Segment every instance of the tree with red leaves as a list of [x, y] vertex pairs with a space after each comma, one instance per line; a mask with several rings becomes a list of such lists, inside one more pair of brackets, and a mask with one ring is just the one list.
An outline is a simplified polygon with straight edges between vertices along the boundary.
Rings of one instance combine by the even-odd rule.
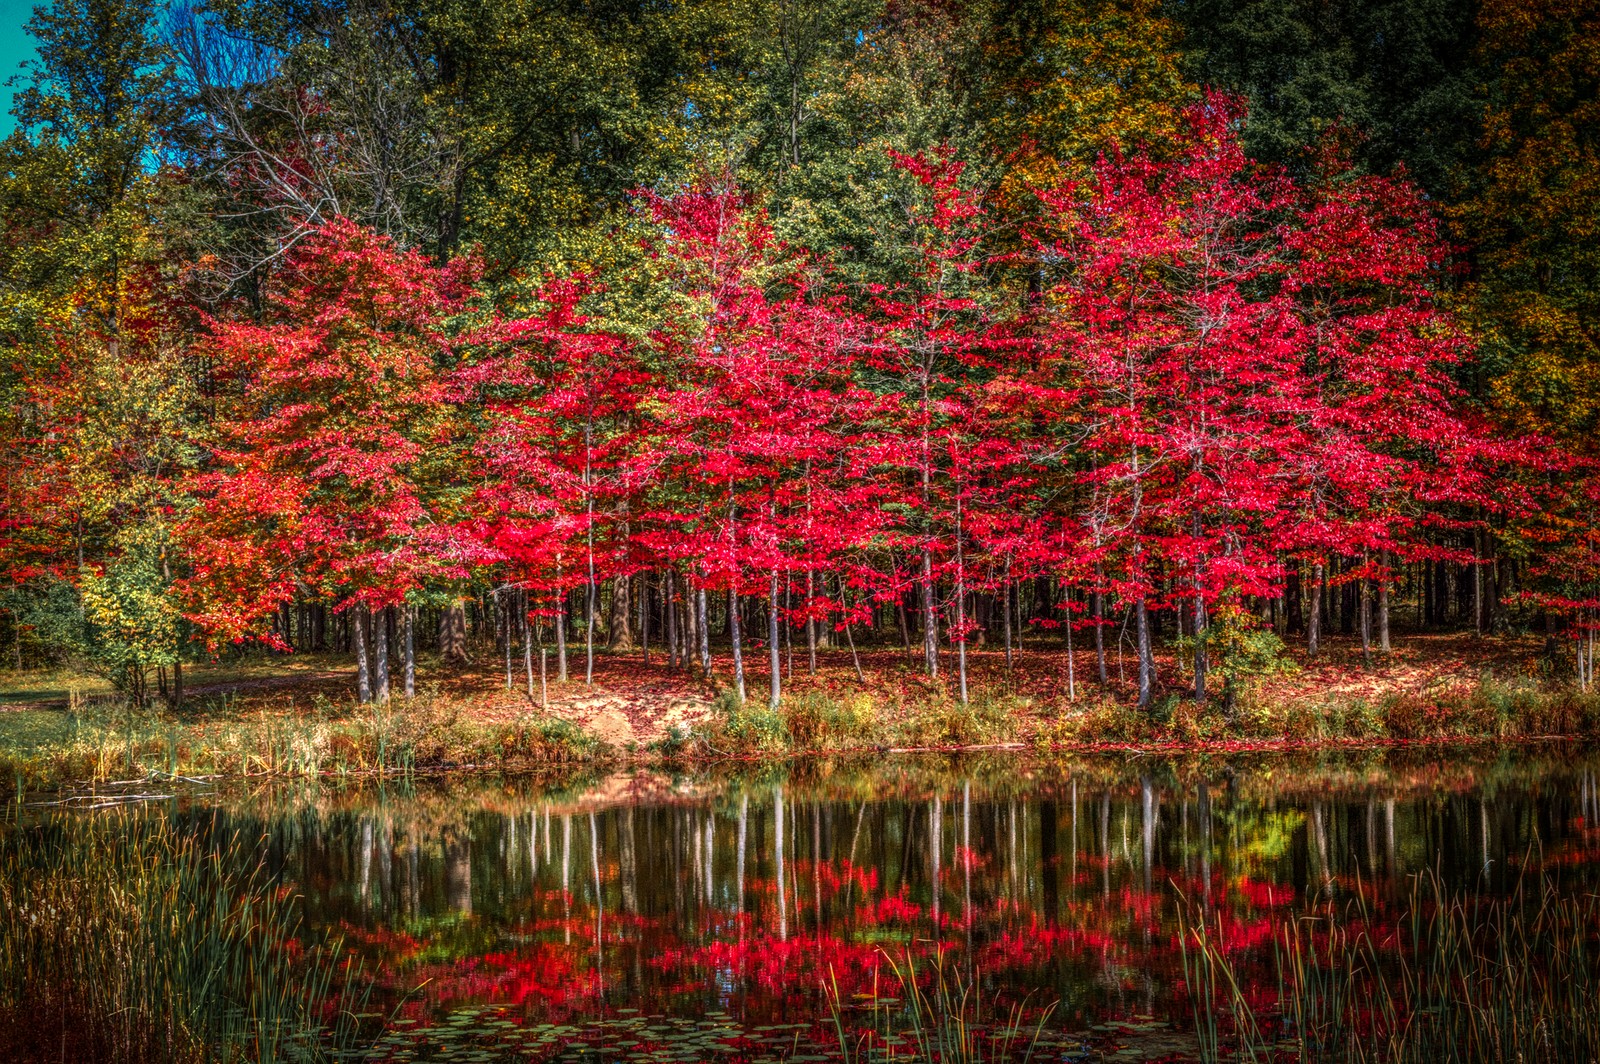
[[[1097, 530], [1114, 573], [1110, 587], [1132, 609], [1139, 662], [1139, 705], [1149, 705], [1156, 681], [1150, 615], [1154, 609], [1188, 609], [1197, 637], [1206, 631], [1209, 612], [1222, 600], [1270, 592], [1278, 575], [1271, 535], [1287, 509], [1278, 465], [1299, 445], [1295, 414], [1308, 400], [1299, 373], [1301, 329], [1273, 274], [1278, 264], [1272, 219], [1285, 208], [1289, 189], [1283, 178], [1256, 171], [1245, 159], [1230, 128], [1238, 113], [1224, 101], [1215, 99], [1192, 115], [1188, 138], [1171, 165], [1142, 155], [1102, 161], [1085, 202], [1070, 191], [1047, 194], [1061, 233], [1044, 248], [1047, 258], [1069, 267], [1065, 279], [1050, 295], [1059, 312], [1052, 346], [1081, 385], [1079, 410], [1095, 508], [1085, 522]], [[1205, 699], [1207, 662], [1202, 641], [1196, 639], [1195, 697]], [[1170, 596], [1161, 588], [1163, 574], [1172, 580]]]
[[983, 380], [995, 376], [1001, 345], [993, 318], [981, 300], [988, 264], [983, 246], [988, 219], [978, 191], [964, 184], [965, 165], [946, 149], [930, 154], [890, 153], [890, 162], [901, 178], [904, 231], [891, 282], [872, 290], [872, 333], [861, 354], [862, 371], [878, 379], [888, 401], [884, 429], [902, 485], [896, 541], [914, 556], [912, 582], [919, 592], [925, 671], [930, 678], [939, 674], [940, 582], [947, 575], [954, 589], [948, 626], [958, 657], [958, 683], [965, 701], [968, 573], [964, 500], [973, 487], [972, 448], [981, 444], [979, 411]]
[[701, 181], [671, 196], [651, 196], [646, 200], [661, 234], [653, 249], [676, 293], [679, 308], [662, 338], [672, 362], [648, 403], [653, 413], [640, 459], [657, 486], [648, 516], [652, 528], [644, 537], [658, 552], [687, 565], [696, 596], [703, 664], [708, 670], [705, 593], [708, 589], [727, 592], [735, 693], [742, 702], [746, 694], [740, 596], [766, 592], [770, 705], [781, 699], [780, 644], [790, 581], [806, 575], [805, 618], [815, 616], [815, 572], [852, 542], [872, 516], [872, 483], [852, 478], [850, 426], [869, 397], [850, 387], [842, 372], [848, 319], [836, 301], [816, 297], [802, 260], [778, 245], [763, 214], [728, 180]]
[[[610, 502], [630, 492], [630, 429], [642, 390], [648, 381], [629, 338], [599, 327], [582, 306], [596, 292], [592, 279], [582, 276], [550, 284], [535, 296], [540, 312], [491, 326], [473, 337], [480, 352], [456, 372], [455, 383], [482, 404], [487, 422], [476, 442], [480, 483], [473, 532], [507, 567], [513, 592], [537, 591], [543, 612], [551, 616], [557, 640], [558, 680], [567, 680], [566, 596], [575, 586], [585, 588], [585, 682], [592, 684], [599, 580], [622, 571], [628, 556], [626, 537], [610, 516]], [[507, 620], [506, 651], [509, 660], [511, 634]], [[526, 650], [526, 614], [523, 610], [522, 625]]]
[[1433, 543], [1441, 529], [1480, 537], [1486, 515], [1520, 508], [1525, 501], [1510, 485], [1491, 493], [1488, 470], [1529, 457], [1517, 439], [1492, 440], [1487, 427], [1468, 414], [1452, 372], [1471, 354], [1467, 337], [1436, 304], [1432, 291], [1444, 274], [1449, 250], [1417, 189], [1400, 178], [1351, 177], [1339, 142], [1330, 140], [1281, 233], [1286, 255], [1282, 286], [1295, 301], [1306, 335], [1303, 374], [1316, 401], [1299, 420], [1305, 444], [1288, 454], [1300, 499], [1296, 516], [1279, 545], [1311, 565], [1313, 582], [1309, 629], [1309, 656], [1318, 655], [1320, 603], [1330, 556], [1350, 559], [1346, 579], [1357, 580], [1363, 657], [1370, 661], [1372, 646], [1372, 586], [1377, 587], [1379, 643], [1389, 650], [1388, 599], [1393, 560], [1454, 560], [1471, 566], [1481, 599], [1478, 550]]
[[[276, 638], [262, 626], [283, 605], [302, 595], [324, 601], [350, 616], [361, 701], [389, 697], [388, 649], [397, 608], [432, 579], [463, 579], [466, 561], [431, 502], [430, 487], [443, 479], [432, 464], [446, 455], [447, 408], [440, 364], [452, 348], [447, 322], [473, 295], [470, 262], [441, 268], [350, 222], [329, 223], [289, 253], [266, 293], [262, 321], [215, 321], [207, 350], [237, 394], [220, 426], [213, 469], [197, 480], [201, 503], [182, 531], [194, 570], [184, 584], [193, 618], [215, 639]], [[408, 696], [412, 680], [410, 611], [400, 621]]]
[[[1429, 302], [1423, 281], [1439, 250], [1428, 233], [1383, 226], [1406, 198], [1403, 188], [1375, 180], [1309, 195], [1282, 174], [1250, 163], [1237, 142], [1242, 111], [1235, 101], [1214, 95], [1190, 113], [1189, 128], [1169, 163], [1142, 154], [1103, 160], [1085, 199], [1070, 189], [1045, 194], [1057, 228], [1041, 250], [1065, 271], [1050, 300], [1056, 311], [1053, 348], [1083, 399], [1072, 416], [1081, 420], [1095, 509], [1086, 519], [1113, 562], [1112, 590], [1131, 607], [1139, 651], [1139, 704], [1149, 705], [1156, 682], [1149, 613], [1181, 609], [1190, 619], [1196, 700], [1206, 699], [1209, 643], [1238, 645], [1239, 629], [1255, 626], [1241, 605], [1248, 596], [1276, 596], [1283, 576], [1282, 551], [1338, 550], [1363, 557], [1398, 546], [1408, 504], [1479, 501], [1481, 440], [1451, 407], [1454, 396], [1446, 371], [1458, 352], [1446, 318]], [[1227, 611], [1228, 627], [1212, 631], [1218, 608]]]

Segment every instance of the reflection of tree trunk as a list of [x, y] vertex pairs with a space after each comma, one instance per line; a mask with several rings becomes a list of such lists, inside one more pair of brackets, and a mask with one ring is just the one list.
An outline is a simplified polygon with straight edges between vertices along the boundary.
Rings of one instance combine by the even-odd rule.
[[781, 785], [775, 788], [774, 808], [775, 826], [776, 882], [778, 898], [780, 922], [780, 941], [787, 941], [787, 922], [784, 843], [784, 814], [783, 789]]
[[935, 928], [940, 927], [940, 920], [942, 893], [941, 870], [942, 846], [942, 799], [936, 794], [932, 799], [929, 811], [929, 840], [933, 923]]
[[413, 916], [418, 912], [420, 901], [420, 857], [416, 840], [408, 834], [406, 838], [405, 855], [405, 883], [400, 901], [400, 909], [404, 915]]
[[634, 809], [630, 806], [622, 810], [619, 837], [619, 856], [623, 913], [636, 914], [638, 910], [635, 857], [635, 842]]
[[1103, 897], [1109, 899], [1110, 889], [1110, 856], [1109, 829], [1111, 806], [1110, 792], [1103, 794], [1101, 809], [1100, 839], [1101, 849], [1100, 854], [1103, 872]]
[[961, 860], [964, 879], [963, 902], [963, 922], [968, 938], [968, 951], [970, 957], [970, 947], [972, 916], [971, 883], [971, 802], [970, 797], [971, 783], [970, 778], [963, 781], [962, 834], [962, 851]]
[[1079, 823], [1079, 808], [1077, 779], [1073, 779], [1070, 786], [1071, 816], [1071, 873], [1069, 883], [1069, 898], [1075, 895], [1076, 873], [1078, 863]]
[[600, 861], [598, 849], [598, 831], [596, 815], [592, 810], [589, 815], [591, 842], [591, 865], [593, 874], [594, 899], [596, 920], [595, 941], [595, 969], [601, 1001], [603, 1005], [605, 994], [603, 971], [603, 900]]
[[360, 878], [359, 895], [363, 909], [370, 909], [371, 870], [374, 853], [374, 828], [370, 817], [361, 817], [362, 825], [359, 862], [360, 866]]
[[444, 840], [446, 893], [449, 906], [464, 914], [472, 914], [472, 876], [470, 839], [459, 836], [454, 830], [446, 829]]
[[714, 896], [714, 840], [715, 818], [714, 812], [708, 812], [704, 827], [704, 888], [708, 905], [712, 903]]
[[563, 814], [562, 819], [562, 844], [561, 875], [564, 917], [563, 924], [565, 944], [571, 944], [571, 903], [570, 880], [571, 856], [571, 814]]
[[1054, 801], [1041, 801], [1040, 806], [1040, 862], [1043, 893], [1043, 915], [1047, 924], [1052, 926], [1057, 922], [1059, 914], [1059, 862], [1057, 848], [1057, 809]]
[[[747, 792], [741, 792], [737, 831], [736, 876], [736, 891], [738, 911], [742, 915], [745, 903], [744, 885], [745, 881], [745, 863], [748, 819], [749, 799]], [[742, 935], [744, 925], [742, 919], [739, 926]]]
[[1211, 903], [1211, 871], [1210, 848], [1212, 833], [1212, 814], [1208, 783], [1203, 778], [1199, 784], [1198, 793], [1200, 832], [1201, 873], [1204, 908], [1209, 911]]
[[1153, 866], [1155, 855], [1156, 806], [1153, 786], [1148, 776], [1141, 776], [1142, 833], [1143, 853], [1143, 887], [1147, 896], [1151, 890]]
[[1386, 871], [1391, 887], [1398, 883], [1398, 871], [1396, 859], [1395, 832], [1395, 802], [1393, 797], [1385, 800], [1385, 849]]
[[1323, 805], [1320, 801], [1312, 801], [1312, 822], [1311, 826], [1318, 866], [1318, 874], [1321, 881], [1321, 889], [1324, 897], [1331, 897], [1333, 892], [1333, 876], [1329, 861], [1329, 849], [1326, 820]]
[[1365, 827], [1367, 858], [1367, 872], [1370, 877], [1376, 878], [1378, 871], [1376, 803], [1370, 799], [1365, 804]]

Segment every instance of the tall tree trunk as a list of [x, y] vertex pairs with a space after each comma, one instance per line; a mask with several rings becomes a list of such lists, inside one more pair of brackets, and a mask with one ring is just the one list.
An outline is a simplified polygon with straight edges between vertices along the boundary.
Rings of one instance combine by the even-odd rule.
[[528, 617], [528, 604], [526, 590], [517, 592], [519, 625], [523, 648], [527, 696], [532, 699], [535, 691], [533, 667], [532, 626]]
[[1320, 645], [1322, 625], [1323, 602], [1326, 585], [1324, 563], [1320, 560], [1313, 565], [1311, 594], [1308, 618], [1308, 639], [1307, 648], [1309, 660], [1316, 660], [1320, 652]]
[[676, 669], [679, 664], [678, 629], [674, 585], [674, 568], [669, 565], [663, 573], [663, 616], [667, 648], [669, 669]]
[[780, 667], [780, 619], [778, 598], [779, 586], [779, 575], [777, 569], [771, 572], [768, 608], [769, 664], [771, 672], [769, 687], [769, 705], [775, 712], [778, 708], [781, 700], [782, 682]]
[[514, 687], [512, 667], [512, 646], [513, 642], [512, 625], [512, 607], [509, 601], [502, 600], [501, 593], [497, 590], [494, 597], [503, 650], [505, 673], [505, 687], [509, 692]]
[[607, 645], [610, 650], [633, 650], [635, 645], [631, 622], [631, 578], [626, 575], [618, 575], [612, 582], [612, 596]]
[[388, 703], [390, 696], [390, 681], [388, 665], [389, 657], [389, 623], [391, 607], [385, 607], [378, 616], [378, 623], [373, 634], [375, 668], [374, 669], [374, 696], [380, 704]]
[[438, 635], [442, 663], [447, 667], [457, 667], [471, 664], [471, 658], [468, 648], [466, 610], [463, 603], [455, 602], [446, 606], [440, 616]]
[[1378, 629], [1380, 650], [1386, 657], [1391, 651], [1390, 624], [1390, 590], [1391, 576], [1389, 551], [1385, 548], [1380, 555], [1382, 570], [1379, 577], [1378, 594]]
[[1105, 612], [1104, 607], [1104, 576], [1103, 565], [1097, 562], [1095, 568], [1094, 612], [1096, 661], [1098, 681], [1102, 688], [1108, 686], [1109, 682], [1104, 637]]
[[404, 662], [404, 695], [407, 700], [415, 698], [415, 654], [414, 617], [415, 607], [408, 606], [404, 608], [404, 638], [403, 642]]
[[814, 572], [808, 567], [806, 574], [806, 636], [808, 656], [808, 674], [815, 676], [817, 669], [817, 632], [815, 620], [813, 616], [814, 582]]
[[728, 616], [729, 632], [734, 669], [735, 692], [738, 701], [741, 705], [746, 701], [745, 679], [742, 654], [739, 604], [737, 592], [730, 588]]
[[1011, 598], [1011, 572], [1012, 560], [1008, 553], [1005, 564], [1005, 572], [1002, 587], [1002, 616], [1004, 637], [1005, 665], [1008, 675], [1013, 667], [1013, 622]]
[[357, 668], [357, 679], [358, 701], [364, 704], [372, 701], [369, 664], [369, 652], [367, 635], [368, 623], [368, 611], [366, 605], [358, 602], [346, 611], [350, 615], [350, 621]]
[[1371, 582], [1369, 576], [1370, 550], [1363, 549], [1362, 572], [1357, 591], [1359, 599], [1359, 622], [1362, 651], [1363, 667], [1370, 668], [1372, 664]]
[[909, 630], [909, 626], [904, 594], [899, 594], [896, 600], [897, 617], [904, 647], [905, 656], [909, 665], [913, 658]]
[[568, 591], [560, 582], [561, 573], [559, 565], [557, 571], [557, 591], [555, 597], [557, 613], [553, 623], [557, 650], [557, 681], [565, 684], [568, 679], [568, 648], [567, 644], [568, 616]]
[[1151, 633], [1145, 594], [1140, 590], [1135, 600], [1136, 633], [1139, 662], [1138, 679], [1138, 707], [1142, 710], [1149, 709], [1154, 693], [1155, 671]]
[[591, 548], [588, 566], [588, 580], [586, 586], [585, 632], [586, 673], [585, 684], [591, 686], [593, 682], [594, 656], [594, 632], [597, 615], [597, 586], [595, 578], [595, 566]]
[[793, 669], [794, 643], [794, 625], [792, 621], [792, 588], [786, 580], [783, 592], [783, 621], [781, 629], [781, 634], [784, 643], [785, 657], [784, 665], [785, 671], [785, 680], [792, 679]]
[[[1193, 596], [1192, 614], [1194, 647], [1194, 694], [1197, 705], [1204, 705], [1207, 698], [1207, 682], [1208, 656], [1204, 640], [1208, 623], [1202, 591], [1203, 581], [1199, 561], [1192, 582]], [[1199, 536], [1199, 522], [1197, 517], [1194, 523], [1195, 536]]]
[[1473, 550], [1471, 598], [1475, 634], [1480, 637], [1484, 634], [1484, 602], [1482, 564], [1482, 529], [1473, 529], [1471, 543]]
[[1289, 570], [1286, 576], [1284, 592], [1284, 635], [1291, 635], [1300, 631], [1302, 622], [1301, 612], [1302, 608], [1301, 579], [1299, 565], [1297, 561]]
[[930, 677], [938, 677], [938, 626], [935, 610], [931, 558], [931, 551], [925, 547], [921, 556], [921, 574], [920, 587], [923, 628], [923, 638], [926, 674]]
[[1073, 631], [1074, 627], [1071, 592], [1069, 588], [1064, 595], [1064, 604], [1066, 608], [1066, 641], [1068, 676], [1068, 686], [1069, 702], [1075, 702], [1076, 698], [1075, 673], [1075, 662], [1073, 640]]
[[702, 674], [706, 680], [711, 680], [712, 670], [709, 637], [707, 593], [704, 587], [700, 586], [695, 591], [696, 607], [696, 630]]
[[838, 579], [839, 600], [844, 613], [845, 631], [855, 670], [859, 682], [864, 683], [865, 681], [859, 657], [853, 637], [852, 623], [850, 619], [850, 608], [846, 600], [844, 581], [842, 575]]
[[647, 667], [649, 663], [651, 601], [650, 586], [648, 572], [641, 573], [640, 585], [636, 592], [639, 605], [640, 638], [643, 662]]
[[955, 502], [955, 549], [956, 553], [955, 594], [956, 616], [954, 631], [958, 662], [958, 684], [961, 703], [964, 707], [968, 703], [966, 642], [967, 638], [967, 624], [963, 519], [961, 495], [958, 486]]

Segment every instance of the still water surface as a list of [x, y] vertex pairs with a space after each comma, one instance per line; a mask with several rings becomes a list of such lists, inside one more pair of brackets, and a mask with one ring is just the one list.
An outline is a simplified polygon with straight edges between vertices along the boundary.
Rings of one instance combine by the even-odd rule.
[[[1179, 906], [1200, 905], [1260, 994], [1273, 985], [1272, 930], [1295, 911], [1331, 905], [1362, 913], [1381, 932], [1430, 870], [1455, 889], [1504, 894], [1528, 876], [1545, 875], [1562, 893], [1592, 891], [1600, 874], [1600, 755], [1533, 747], [1298, 756], [1241, 755], [1172, 761], [1147, 756], [1038, 761], [1024, 755], [878, 758], [674, 776], [657, 772], [540, 782], [508, 779], [225, 795], [186, 806], [196, 829], [259, 836], [270, 864], [303, 898], [308, 929], [338, 931], [377, 976], [397, 1058], [491, 1059], [495, 1031], [522, 1054], [588, 1038], [644, 1057], [682, 1031], [699, 1032], [678, 1059], [710, 1054], [713, 1037], [805, 1056], [826, 1037], [832, 987], [847, 1004], [887, 982], [889, 961], [941, 962], [990, 1002], [1059, 1003], [1047, 1023], [1063, 1040], [1047, 1059], [1152, 1059], [1192, 1045], [1179, 942]], [[478, 1031], [466, 1058], [450, 1040], [413, 1031]], [[1092, 1056], [1073, 1052], [1086, 1037]]]

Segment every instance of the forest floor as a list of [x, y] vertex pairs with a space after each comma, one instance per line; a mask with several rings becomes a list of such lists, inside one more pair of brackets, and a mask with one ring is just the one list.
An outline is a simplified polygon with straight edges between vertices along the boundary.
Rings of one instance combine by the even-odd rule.
[[1336, 635], [1313, 663], [1292, 649], [1289, 671], [1259, 681], [1225, 711], [1214, 683], [1207, 707], [1195, 706], [1187, 663], [1168, 653], [1159, 659], [1162, 687], [1149, 713], [1132, 707], [1135, 662], [1130, 653], [1108, 653], [1106, 685], [1099, 684], [1093, 647], [1068, 654], [1056, 641], [1030, 640], [1006, 667], [1004, 651], [977, 647], [968, 652], [969, 700], [958, 698], [953, 653], [942, 653], [938, 679], [924, 677], [920, 657], [893, 646], [861, 649], [861, 678], [848, 649], [822, 649], [813, 675], [804, 646], [784, 654], [783, 707], [769, 710], [767, 659], [759, 647], [747, 656], [746, 703], [731, 698], [729, 653], [717, 647], [713, 682], [668, 665], [660, 650], [596, 653], [592, 683], [585, 682], [581, 651], [569, 660], [570, 680], [557, 683], [552, 659], [542, 698], [537, 669], [514, 657], [509, 689], [503, 659], [490, 647], [478, 648], [472, 666], [445, 670], [433, 656], [419, 660], [416, 698], [378, 707], [356, 705], [350, 661], [328, 654], [270, 655], [186, 669], [185, 704], [134, 709], [101, 681], [72, 672], [0, 674], [0, 770], [37, 783], [147, 773], [176, 775], [348, 773], [623, 758], [713, 758], [866, 749], [947, 748], [1010, 744], [1039, 747], [1273, 745], [1530, 737], [1600, 733], [1600, 700], [1546, 674], [1542, 640], [1527, 636], [1397, 632], [1392, 651], [1364, 667], [1357, 641]]

